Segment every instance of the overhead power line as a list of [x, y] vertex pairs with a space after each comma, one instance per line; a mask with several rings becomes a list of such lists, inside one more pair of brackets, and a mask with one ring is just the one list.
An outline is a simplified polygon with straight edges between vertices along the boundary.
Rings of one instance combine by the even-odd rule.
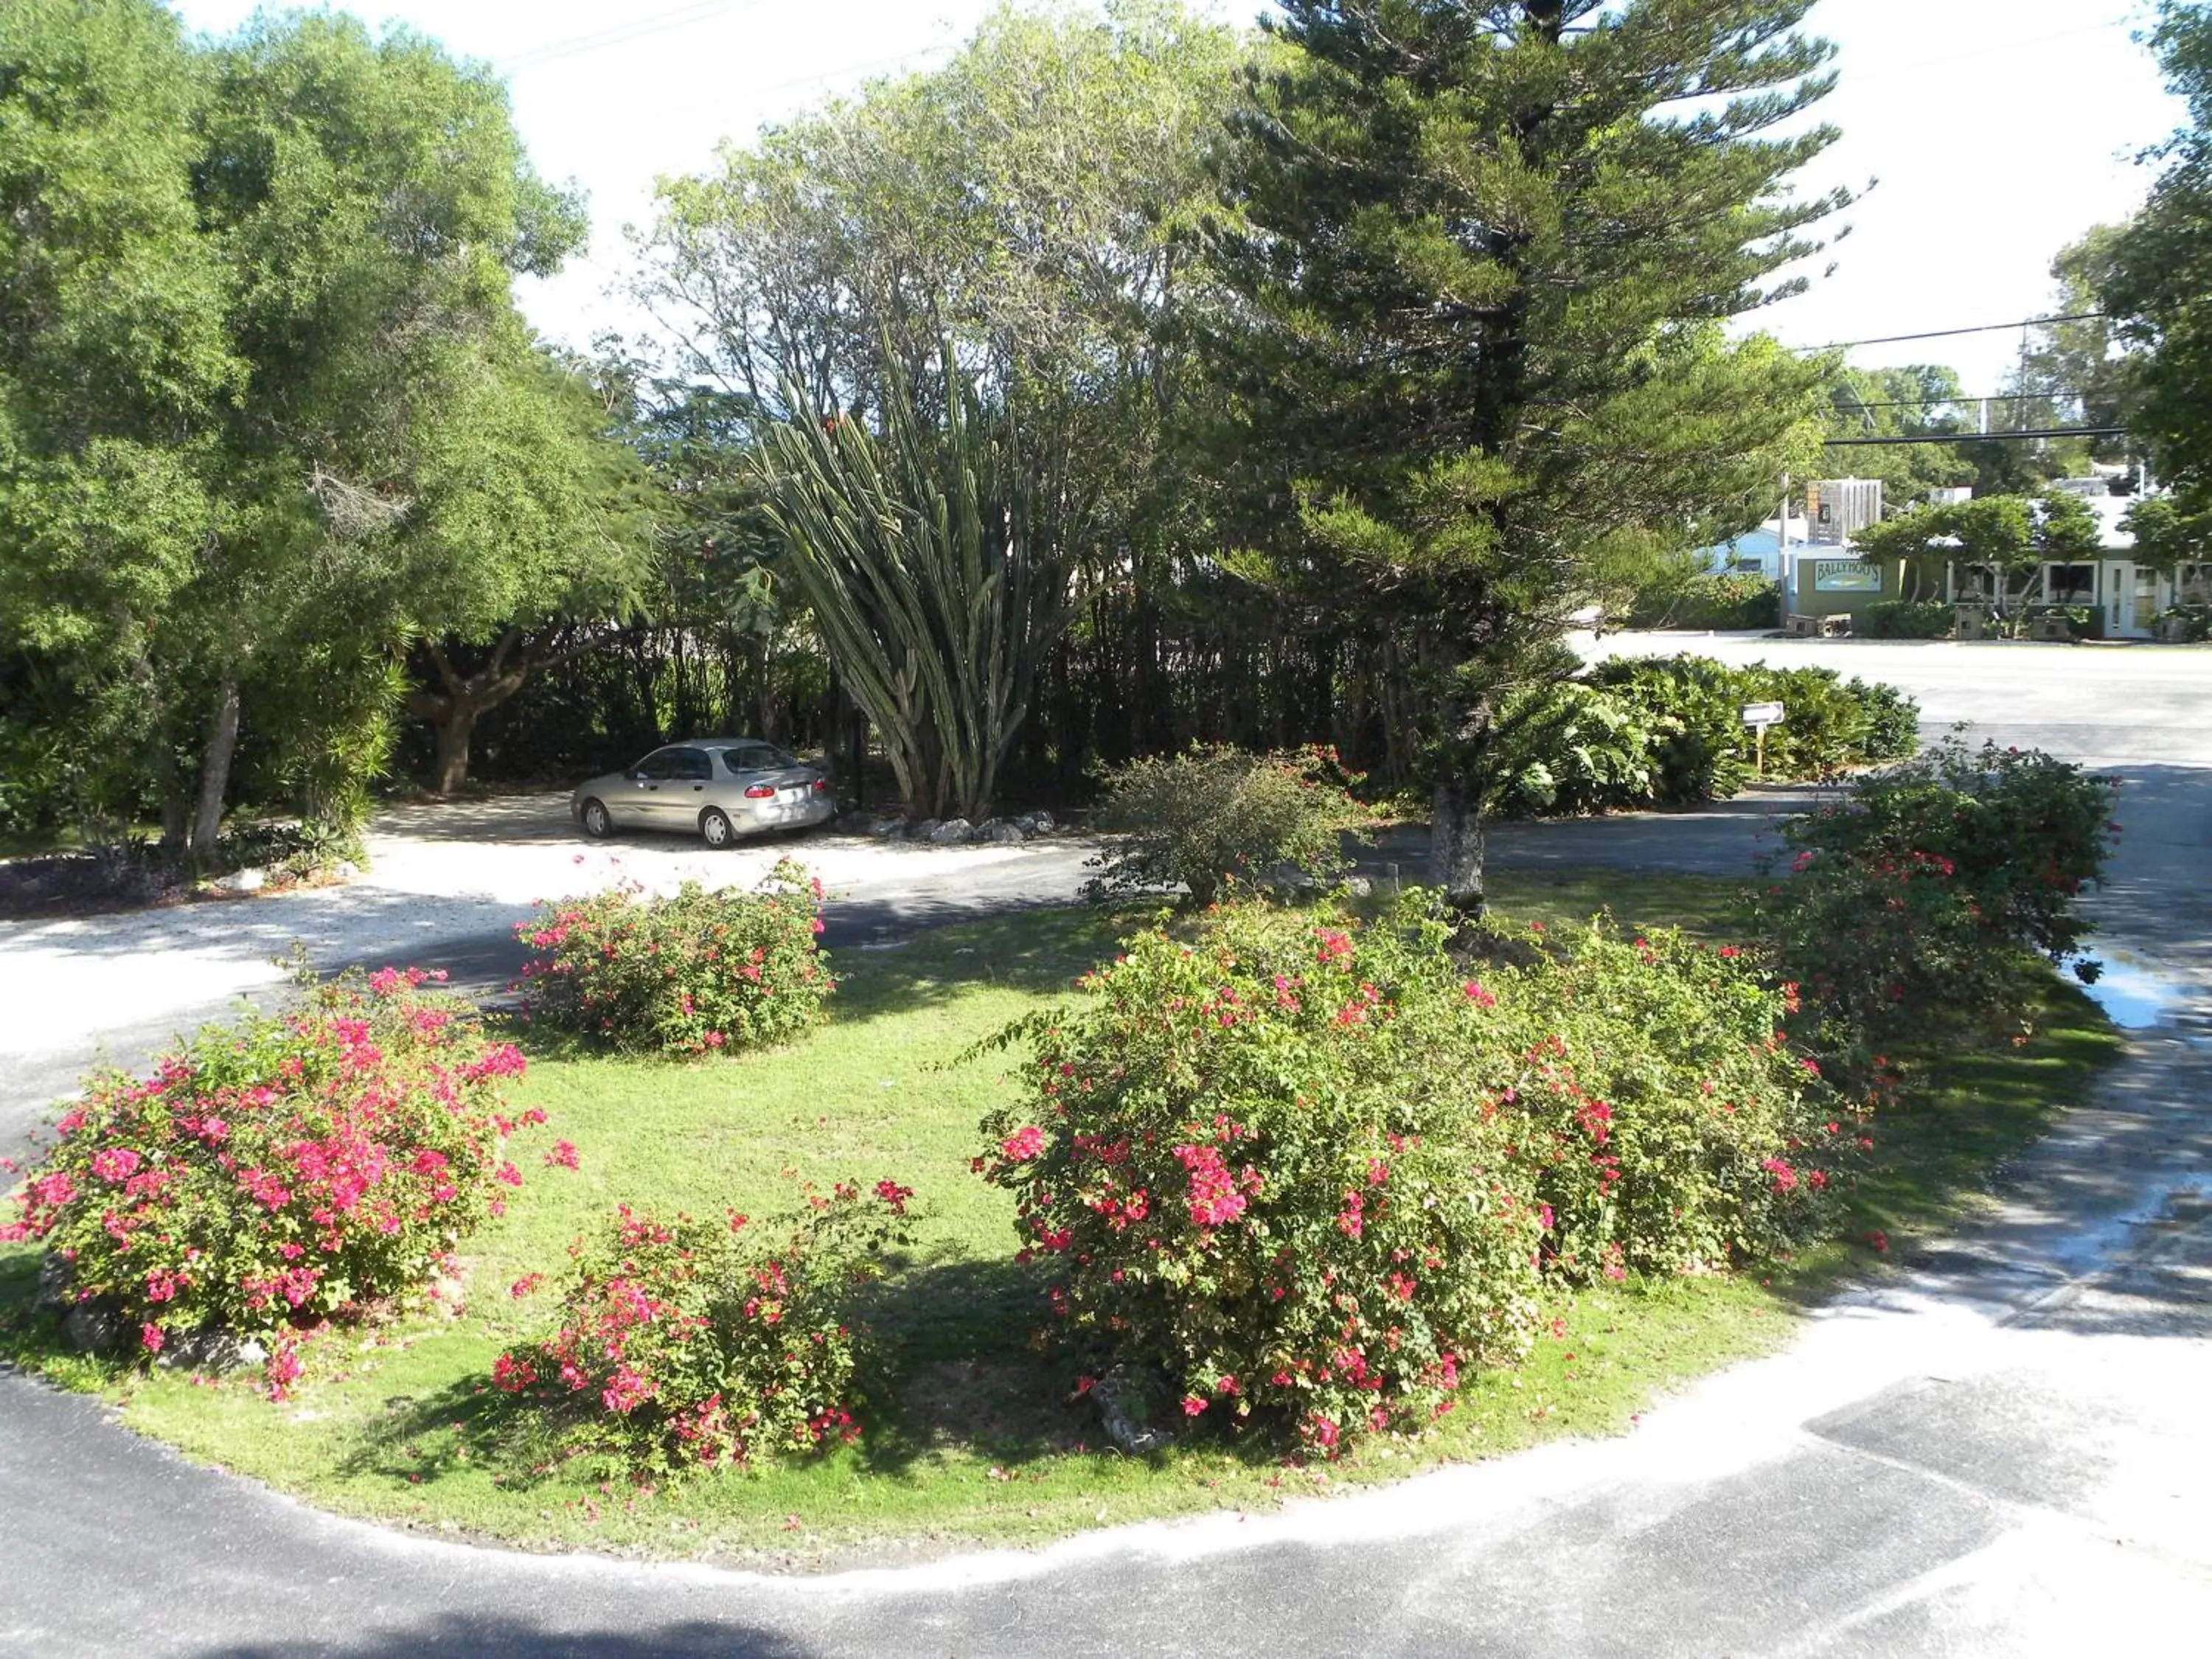
[[1860, 410], [1893, 407], [1932, 407], [1984, 403], [2016, 403], [2027, 401], [2061, 401], [2088, 395], [2081, 392], [2056, 390], [1986, 394], [1961, 394], [1913, 398], [1838, 401], [1832, 405], [1838, 414], [1846, 414]]
[[1929, 331], [1793, 348], [1794, 351], [1814, 352], [1881, 343], [1900, 343], [2076, 321], [2110, 319], [2110, 313], [2082, 313], [2051, 315], [1997, 324]]
[[495, 67], [504, 74], [582, 52], [611, 47], [647, 34], [702, 21], [738, 4], [750, 9], [762, 0], [691, 0], [690, 3], [614, 25], [592, 33], [558, 40], [523, 50], [508, 58], [496, 61]]
[[1896, 436], [1856, 437], [1824, 440], [1824, 447], [1863, 447], [1996, 441], [2037, 440], [2126, 435], [2127, 428], [2106, 426], [2057, 428], [2035, 429]]

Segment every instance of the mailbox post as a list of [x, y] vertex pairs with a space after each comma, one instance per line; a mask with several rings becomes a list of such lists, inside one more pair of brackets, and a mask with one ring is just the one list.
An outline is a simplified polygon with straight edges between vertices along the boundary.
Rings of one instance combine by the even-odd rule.
[[1764, 740], [1767, 728], [1784, 723], [1784, 706], [1779, 701], [1745, 704], [1741, 712], [1741, 723], [1753, 730], [1755, 744], [1755, 776], [1763, 781]]

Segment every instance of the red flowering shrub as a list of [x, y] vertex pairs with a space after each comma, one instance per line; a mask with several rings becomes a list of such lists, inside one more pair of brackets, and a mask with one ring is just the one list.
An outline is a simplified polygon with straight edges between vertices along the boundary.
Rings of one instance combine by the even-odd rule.
[[1444, 1409], [1468, 1367], [1516, 1358], [1530, 1334], [1541, 1267], [1573, 1276], [1723, 1265], [1813, 1225], [1835, 1146], [1856, 1143], [1832, 1098], [1776, 1035], [1781, 1005], [1741, 964], [1667, 937], [1626, 942], [1604, 925], [1560, 948], [1499, 952], [1530, 960], [1469, 972], [1443, 949], [1443, 921], [1415, 895], [1374, 926], [1238, 905], [1210, 913], [1188, 944], [1155, 931], [1089, 979], [1096, 1000], [1022, 1021], [998, 1038], [1035, 1045], [1025, 1097], [987, 1119], [980, 1172], [1016, 1194], [1024, 1255], [1054, 1262], [1053, 1311], [1070, 1340], [1103, 1348], [1110, 1362], [1164, 1371], [1191, 1413], [1267, 1421], [1323, 1452], [1367, 1430], [1417, 1425]]
[[1823, 1197], [1862, 1152], [1863, 1122], [1786, 1042], [1781, 1027], [1791, 998], [1767, 986], [1751, 956], [1730, 945], [1708, 951], [1666, 929], [1627, 938], [1602, 919], [1571, 937], [1555, 937], [1522, 964], [1468, 981], [1468, 992], [1496, 998], [1496, 1010], [1460, 1030], [1455, 1050], [1494, 1103], [1519, 1122], [1514, 1154], [1542, 1212], [1547, 1269], [1573, 1279], [1714, 1267], [1766, 1255], [1825, 1221]]
[[501, 1085], [525, 1065], [511, 1044], [490, 1045], [465, 1003], [425, 988], [421, 971], [387, 969], [319, 985], [298, 1012], [205, 1028], [143, 1081], [117, 1072], [97, 1076], [57, 1127], [59, 1139], [19, 1194], [20, 1218], [0, 1230], [0, 1238], [41, 1241], [68, 1268], [71, 1296], [117, 1311], [152, 1354], [179, 1336], [211, 1329], [274, 1338], [271, 1380], [282, 1385], [279, 1360], [297, 1374], [288, 1334], [423, 1287], [520, 1176], [502, 1147], [514, 1124], [501, 1116]]
[[1765, 918], [1782, 975], [1802, 985], [1825, 1045], [1856, 1066], [1874, 1049], [1936, 1033], [1956, 1041], [1975, 1027], [2018, 1027], [2038, 977], [2024, 972], [2036, 956], [2055, 963], [2076, 950], [2090, 929], [2076, 907], [2080, 893], [2100, 878], [2110, 851], [2115, 782], [2040, 752], [1986, 744], [1976, 751], [1950, 738], [1909, 763], [1857, 780], [1842, 799], [1784, 825], [1796, 856], [1767, 896]]
[[853, 1415], [861, 1403], [849, 1306], [854, 1287], [879, 1274], [883, 1253], [905, 1238], [903, 1215], [912, 1190], [885, 1180], [866, 1193], [847, 1182], [784, 1219], [757, 1224], [734, 1212], [715, 1222], [680, 1215], [666, 1224], [622, 1206], [614, 1225], [596, 1241], [571, 1244], [574, 1266], [562, 1291], [556, 1331], [547, 1339], [501, 1354], [492, 1373], [495, 1388], [539, 1403], [550, 1426], [572, 1447], [611, 1454], [634, 1468], [671, 1474], [849, 1441], [860, 1432]]
[[976, 1162], [988, 1178], [1017, 1194], [1024, 1252], [1053, 1258], [1052, 1307], [1071, 1337], [1103, 1347], [1115, 1361], [1163, 1370], [1189, 1413], [1266, 1421], [1322, 1450], [1374, 1427], [1418, 1425], [1447, 1407], [1463, 1367], [1517, 1357], [1534, 1329], [1539, 1218], [1511, 1164], [1510, 1127], [1432, 1045], [1436, 1025], [1466, 1001], [1431, 939], [1387, 928], [1361, 932], [1247, 904], [1214, 912], [1189, 945], [1157, 931], [1127, 941], [1126, 954], [1091, 978], [1097, 1000], [1010, 1027], [1000, 1040], [1031, 1039], [1036, 1056], [1024, 1100], [986, 1121], [991, 1150]]
[[817, 947], [823, 887], [793, 860], [782, 860], [757, 893], [715, 890], [687, 881], [673, 898], [647, 898], [634, 885], [588, 897], [543, 904], [535, 916], [516, 927], [518, 938], [539, 952], [523, 969], [532, 1016], [626, 1049], [696, 1054], [772, 1045], [814, 1024], [835, 987], [826, 955]]

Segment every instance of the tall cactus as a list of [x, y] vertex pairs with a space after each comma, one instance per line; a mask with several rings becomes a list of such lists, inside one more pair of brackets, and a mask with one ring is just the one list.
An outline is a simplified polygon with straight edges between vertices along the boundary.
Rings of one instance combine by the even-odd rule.
[[908, 813], [919, 817], [987, 817], [1004, 757], [1028, 711], [1037, 660], [1069, 623], [1070, 571], [1065, 546], [1035, 509], [1041, 493], [1007, 415], [985, 409], [946, 346], [940, 354], [943, 417], [930, 421], [902, 373], [887, 374], [878, 433], [854, 419], [821, 414], [794, 386], [784, 389], [793, 418], [768, 427], [759, 450], [766, 507], [838, 673], [884, 739]]

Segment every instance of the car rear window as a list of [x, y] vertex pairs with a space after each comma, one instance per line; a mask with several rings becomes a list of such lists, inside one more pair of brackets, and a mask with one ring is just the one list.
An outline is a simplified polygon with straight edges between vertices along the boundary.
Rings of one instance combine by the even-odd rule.
[[749, 744], [724, 750], [723, 757], [726, 767], [732, 774], [743, 774], [794, 765], [796, 762], [790, 757], [772, 746], [765, 744]]

